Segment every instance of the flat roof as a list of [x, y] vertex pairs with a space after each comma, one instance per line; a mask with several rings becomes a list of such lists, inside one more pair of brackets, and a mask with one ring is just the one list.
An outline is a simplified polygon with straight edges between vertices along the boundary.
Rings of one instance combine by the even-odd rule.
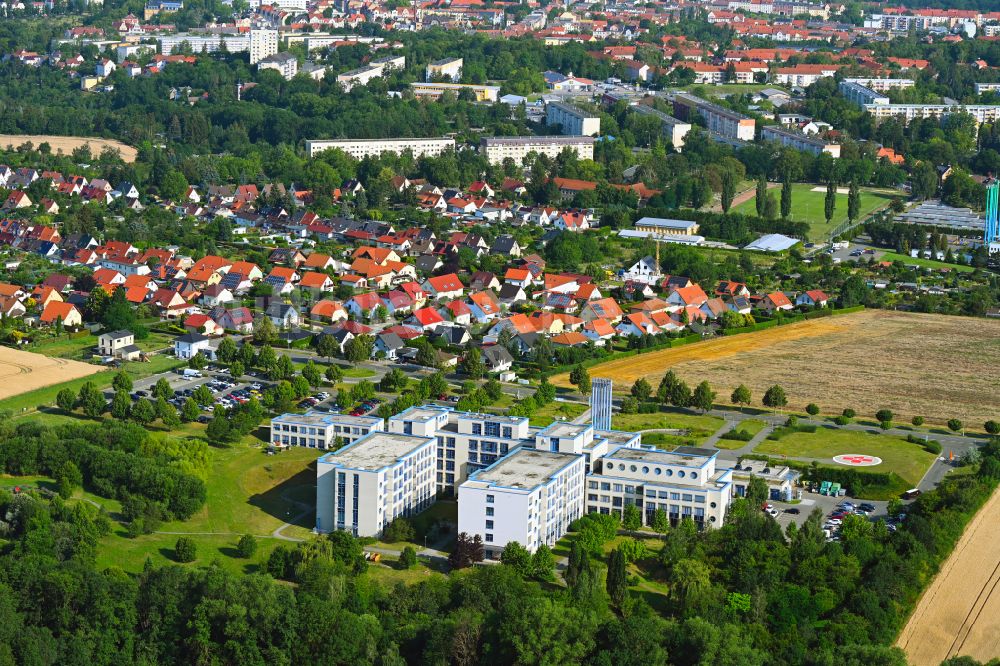
[[482, 137], [481, 144], [485, 146], [494, 145], [540, 145], [553, 144], [557, 145], [562, 144], [568, 145], [581, 144], [591, 144], [595, 141], [594, 137], [586, 136], [506, 136], [502, 137]]
[[272, 422], [276, 422], [294, 424], [317, 425], [343, 424], [350, 425], [372, 425], [383, 420], [379, 417], [360, 416], [326, 413], [311, 410], [303, 414], [287, 413], [272, 418]]
[[306, 140], [306, 145], [317, 144], [371, 144], [382, 143], [395, 144], [413, 142], [418, 142], [437, 141], [454, 143], [454, 138], [442, 137], [411, 137], [407, 138], [393, 138], [371, 139], [322, 139]]
[[693, 225], [698, 226], [697, 221], [649, 217], [644, 217], [635, 222], [635, 226], [650, 226], [677, 229], [688, 229]]
[[433, 438], [383, 432], [373, 432], [348, 446], [320, 457], [319, 462], [341, 466], [346, 468], [369, 471], [378, 471], [390, 466], [416, 450], [436, 442]]
[[688, 467], [702, 467], [708, 460], [716, 455], [717, 451], [690, 447], [678, 447], [682, 449], [691, 449], [695, 451], [706, 451], [709, 455], [698, 453], [688, 453], [677, 450], [669, 452], [658, 449], [646, 448], [618, 448], [606, 457], [621, 460], [669, 465], [676, 465]]
[[598, 438], [608, 440], [610, 443], [622, 445], [627, 443], [640, 436], [640, 433], [636, 432], [609, 430], [595, 430], [595, 438]]
[[454, 412], [459, 420], [483, 420], [514, 425], [522, 423], [529, 419], [526, 417], [494, 414], [490, 413], [460, 412]]
[[593, 426], [586, 424], [578, 424], [560, 421], [556, 421], [551, 424], [540, 432], [539, 435], [555, 437], [559, 438], [564, 437], [570, 437], [574, 438]]
[[392, 417], [392, 420], [411, 421], [420, 421], [424, 422], [438, 418], [441, 414], [450, 412], [448, 409], [425, 405], [412, 407]]
[[565, 467], [581, 457], [577, 455], [543, 451], [532, 449], [519, 448], [487, 468], [473, 474], [469, 479], [505, 487], [532, 490], [544, 484]]

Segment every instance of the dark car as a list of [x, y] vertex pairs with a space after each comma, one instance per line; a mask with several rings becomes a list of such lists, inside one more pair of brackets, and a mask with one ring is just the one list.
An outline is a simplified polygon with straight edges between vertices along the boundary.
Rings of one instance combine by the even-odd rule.
[[785, 513], [793, 515], [798, 515], [801, 513], [800, 509], [796, 508], [792, 507], [794, 508], [788, 508], [784, 510], [784, 514]]
[[858, 506], [862, 510], [870, 513], [876, 511], [875, 505], [868, 503], [863, 503]]

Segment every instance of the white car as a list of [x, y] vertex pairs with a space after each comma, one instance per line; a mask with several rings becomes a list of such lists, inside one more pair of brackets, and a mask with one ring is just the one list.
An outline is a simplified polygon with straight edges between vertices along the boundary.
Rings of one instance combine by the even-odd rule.
[[772, 508], [771, 508], [767, 510], [767, 513], [771, 516], [775, 518], [779, 515], [779, 513], [776, 509]]
[[827, 523], [832, 525], [839, 526], [842, 524], [842, 520], [837, 518], [832, 518], [827, 521]]

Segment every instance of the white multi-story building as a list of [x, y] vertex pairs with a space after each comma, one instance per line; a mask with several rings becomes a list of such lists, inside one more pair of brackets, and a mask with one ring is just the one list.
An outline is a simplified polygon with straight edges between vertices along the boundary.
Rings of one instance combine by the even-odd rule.
[[839, 144], [831, 143], [822, 140], [793, 130], [784, 129], [779, 126], [764, 126], [761, 130], [761, 139], [767, 141], [775, 141], [784, 146], [818, 155], [826, 153], [835, 158], [840, 158], [841, 147]]
[[593, 159], [594, 138], [585, 136], [574, 137], [566, 136], [555, 137], [522, 136], [518, 137], [484, 137], [481, 141], [481, 149], [491, 164], [499, 164], [509, 157], [516, 164], [522, 164], [524, 159], [532, 152], [554, 158], [567, 148], [576, 153], [579, 159]]
[[298, 65], [297, 58], [291, 52], [283, 52], [274, 54], [260, 60], [258, 64], [258, 70], [272, 69], [278, 72], [281, 76], [287, 80], [294, 78], [298, 71]]
[[395, 517], [413, 515], [429, 506], [435, 499], [434, 468], [434, 438], [381, 432], [375, 432], [337, 451], [326, 454], [317, 460], [317, 531], [347, 530], [358, 536], [378, 536]]
[[453, 150], [456, 144], [454, 138], [394, 138], [390, 139], [351, 139], [329, 140], [306, 140], [306, 150], [310, 157], [314, 157], [322, 151], [335, 148], [342, 150], [352, 157], [359, 160], [369, 156], [377, 157], [383, 153], [401, 154], [409, 150], [416, 157], [427, 156], [434, 157], [439, 156], [448, 150]]
[[600, 117], [576, 106], [560, 102], [553, 102], [546, 105], [546, 124], [550, 126], [561, 125], [561, 134], [576, 136], [597, 136], [600, 132]]
[[632, 106], [631, 109], [643, 115], [650, 115], [658, 118], [661, 122], [664, 132], [674, 149], [680, 151], [684, 144], [684, 140], [692, 126], [690, 123], [684, 122], [657, 109], [640, 103]]
[[229, 52], [248, 52], [250, 56], [250, 64], [256, 64], [265, 58], [278, 53], [278, 39], [276, 30], [264, 29], [253, 29], [248, 32], [239, 34], [227, 33], [208, 33], [204, 34], [188, 33], [179, 33], [157, 37], [161, 53], [167, 55], [181, 51], [184, 44], [189, 46], [192, 53], [215, 52], [225, 49]]
[[842, 81], [858, 84], [876, 92], [884, 92], [894, 89], [904, 89], [913, 87], [915, 83], [914, 79], [902, 78], [846, 78]]
[[463, 58], [446, 58], [427, 64], [425, 71], [425, 80], [429, 82], [436, 78], [447, 78], [454, 82], [460, 81], [463, 67]]
[[719, 527], [723, 522], [733, 493], [731, 469], [716, 469], [717, 450], [682, 446], [671, 452], [653, 448], [635, 448], [623, 446], [614, 450], [596, 462], [596, 469], [587, 479], [586, 512], [621, 513], [627, 504], [634, 504], [643, 509], [644, 519], [647, 525], [658, 508], [665, 509], [672, 523], [690, 516], [699, 527], [710, 526]]
[[446, 93], [452, 93], [457, 96], [466, 91], [471, 93], [477, 102], [497, 102], [499, 95], [500, 87], [487, 85], [451, 83], [417, 82], [412, 82], [409, 87], [415, 96], [422, 97], [438, 98]]
[[534, 430], [530, 427], [528, 418], [452, 411], [448, 409], [431, 405], [411, 408], [391, 418], [388, 425], [389, 432], [434, 437], [437, 442], [437, 490], [443, 494], [454, 494], [459, 486], [472, 472], [487, 467], [517, 448], [534, 445]]
[[346, 72], [337, 76], [337, 82], [343, 86], [346, 91], [350, 91], [354, 85], [367, 85], [371, 80], [385, 76], [388, 72], [405, 68], [405, 56], [387, 56], [372, 61], [360, 68]]
[[336, 445], [338, 437], [343, 444], [350, 444], [374, 432], [385, 431], [383, 419], [376, 417], [358, 416], [310, 411], [304, 414], [288, 413], [273, 418], [271, 422], [271, 443], [280, 446], [300, 446], [312, 448], [327, 449]]
[[516, 541], [533, 552], [542, 544], [552, 546], [565, 534], [571, 522], [584, 514], [584, 485], [586, 474], [585, 456], [523, 448], [512, 453], [486, 469], [475, 472], [459, 489], [458, 504], [458, 530], [471, 535], [480, 535], [483, 540], [487, 558], [496, 558], [508, 543]]
[[889, 97], [879, 92], [877, 92], [857, 82], [845, 80], [840, 82], [838, 87], [841, 94], [849, 101], [860, 106], [864, 106], [868, 104], [889, 104], [891, 101]]
[[979, 95], [985, 92], [994, 91], [1000, 91], [1000, 83], [975, 83], [975, 93]]
[[1000, 120], [1000, 105], [956, 105], [934, 104], [866, 104], [863, 108], [877, 120], [889, 118], [898, 118], [907, 123], [918, 118], [939, 118], [958, 113], [970, 114], [975, 120], [977, 124], [988, 123], [994, 123]]
[[705, 121], [708, 129], [722, 137], [739, 141], [754, 141], [756, 124], [754, 119], [692, 95], [684, 93], [675, 94], [673, 101], [675, 111], [682, 120], [690, 120], [693, 113], [698, 113]]

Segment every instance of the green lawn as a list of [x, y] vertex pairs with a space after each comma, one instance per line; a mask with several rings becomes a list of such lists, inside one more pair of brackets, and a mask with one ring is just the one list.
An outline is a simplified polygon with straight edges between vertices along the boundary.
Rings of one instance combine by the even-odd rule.
[[[43, 354], [47, 356], [79, 360], [86, 360], [96, 348], [98, 336], [94, 335], [88, 335], [72, 338], [64, 336], [48, 337], [28, 346], [24, 350]], [[136, 340], [136, 345], [144, 351], [155, 351], [172, 347], [174, 336], [155, 332], [151, 332], [145, 340]]]
[[[830, 233], [847, 220], [848, 198], [846, 193], [837, 195], [835, 212], [830, 225], [825, 222], [825, 186], [798, 183], [792, 185], [792, 206], [790, 219], [810, 223], [809, 240], [814, 242], [828, 240]], [[862, 218], [888, 205], [895, 194], [888, 191], [862, 188], [860, 198], [860, 214]], [[755, 196], [736, 207], [732, 211], [749, 215], [756, 215]], [[780, 188], [768, 190], [780, 201]], [[821, 187], [822, 191], [811, 191], [817, 187]]]
[[[765, 422], [755, 419], [747, 419], [739, 424], [733, 431], [749, 433], [750, 436], [755, 435], [766, 426]], [[732, 450], [741, 448], [747, 444], [749, 440], [745, 441], [733, 439], [720, 438], [714, 445], [720, 449]]]
[[905, 255], [892, 252], [887, 252], [881, 255], [880, 260], [889, 262], [900, 261], [907, 265], [913, 265], [927, 268], [938, 269], [947, 269], [959, 272], [971, 272], [976, 269], [970, 266], [955, 264], [950, 264], [945, 262], [922, 258], [916, 258]]
[[674, 411], [661, 411], [656, 413], [646, 414], [624, 414], [618, 413], [613, 416], [612, 423], [614, 430], [633, 431], [653, 429], [686, 429], [690, 431], [688, 436], [700, 439], [710, 436], [723, 425], [724, 420], [713, 416], [693, 414]]
[[883, 459], [882, 465], [858, 469], [862, 471], [881, 472], [894, 472], [913, 486], [919, 482], [936, 457], [916, 444], [891, 436], [851, 430], [820, 428], [814, 433], [797, 432], [787, 435], [778, 440], [766, 440], [756, 447], [753, 453], [815, 459], [835, 467], [831, 457], [843, 454], [861, 454], [877, 456]]
[[579, 416], [589, 408], [584, 403], [554, 401], [537, 410], [530, 418], [530, 425], [543, 427], [549, 425], [553, 422], [558, 420], [565, 421], [570, 421]]

